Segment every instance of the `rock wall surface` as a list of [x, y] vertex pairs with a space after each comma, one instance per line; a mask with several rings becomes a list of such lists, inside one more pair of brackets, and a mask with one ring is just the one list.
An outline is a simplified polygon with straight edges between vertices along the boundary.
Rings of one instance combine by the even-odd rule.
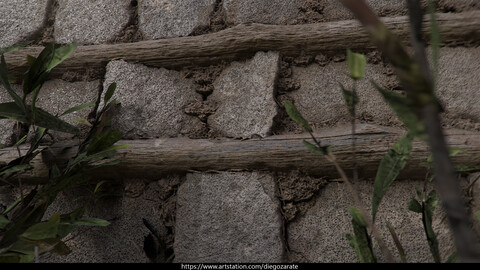
[[[141, 220], [147, 219], [161, 232], [169, 260], [176, 262], [358, 262], [344, 235], [352, 231], [347, 207], [353, 203], [344, 183], [335, 179], [312, 177], [294, 168], [289, 172], [256, 172], [245, 167], [245, 171], [191, 172], [181, 175], [168, 175], [153, 182], [142, 179], [117, 179], [114, 189], [120, 191], [117, 196], [97, 203], [87, 211], [89, 216], [107, 219], [112, 223], [110, 227], [82, 229], [71, 234], [66, 242], [73, 252], [65, 256], [43, 256], [42, 260], [53, 262], [149, 262], [142, 247], [148, 231]], [[285, 57], [275, 51], [257, 52], [251, 59], [171, 70], [115, 59], [105, 64], [105, 73], [93, 76], [72, 74], [47, 81], [42, 90], [39, 105], [52, 113], [61, 112], [75, 105], [97, 100], [100, 105], [104, 92], [113, 81], [117, 83], [116, 97], [122, 104], [112, 124], [124, 133], [124, 139], [162, 138], [184, 136], [192, 139], [225, 137], [241, 139], [302, 132], [301, 128], [288, 118], [282, 104], [284, 100], [291, 100], [316, 130], [346, 124], [350, 122], [339, 84], [349, 87], [352, 82], [346, 74], [345, 51], [332, 51], [323, 54]], [[34, 45], [43, 45], [52, 42], [64, 44], [75, 41], [82, 45], [123, 43], [199, 35], [219, 31], [240, 24], [258, 23], [282, 25], [340, 21], [354, 18], [335, 0], [260, 0], [132, 0], [47, 0], [37, 1], [13, 0], [0, 2], [0, 49], [21, 41], [32, 40]], [[445, 110], [443, 116], [444, 126], [480, 132], [480, 76], [480, 49], [476, 44], [442, 47], [440, 53], [437, 95]], [[401, 179], [393, 185], [380, 208], [378, 225], [386, 233], [386, 222], [392, 224], [404, 245], [408, 262], [433, 262], [421, 225], [421, 217], [407, 209], [408, 202], [424, 184], [423, 179]], [[403, 92], [387, 61], [375, 50], [368, 49], [365, 79], [358, 83], [359, 102], [357, 122], [402, 127], [401, 123], [369, 82], [373, 80], [386, 89]], [[442, 256], [445, 260], [454, 250], [447, 222], [438, 206], [433, 223], [439, 239]], [[404, 1], [370, 0], [368, 2], [379, 15], [393, 17], [407, 14]], [[437, 12], [459, 12], [480, 8], [480, 0], [437, 0]], [[21, 136], [20, 125], [1, 119], [0, 143], [11, 147]], [[75, 206], [75, 198], [82, 195], [81, 189], [65, 192], [48, 213], [66, 212]], [[18, 187], [0, 186], [0, 205], [7, 205], [19, 191]], [[362, 179], [359, 185], [363, 200], [369, 203], [373, 187], [373, 179]], [[86, 107], [68, 119], [89, 118], [94, 111]], [[10, 101], [7, 93], [0, 86], [0, 102]], [[479, 177], [470, 176], [460, 179], [467, 185]], [[56, 140], [72, 139], [65, 134], [56, 134]], [[478, 180], [471, 197], [478, 197]], [[391, 250], [396, 250], [392, 240], [386, 235]], [[478, 200], [474, 200], [474, 209], [478, 209]], [[14, 85], [15, 90], [21, 91], [21, 85]]]

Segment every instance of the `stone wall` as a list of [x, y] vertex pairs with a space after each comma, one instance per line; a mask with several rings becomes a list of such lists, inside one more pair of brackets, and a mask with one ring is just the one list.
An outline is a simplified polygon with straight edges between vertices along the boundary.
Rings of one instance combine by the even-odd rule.
[[[173, 262], [356, 262], [357, 258], [344, 236], [352, 231], [347, 206], [354, 204], [343, 182], [331, 178], [311, 176], [294, 168], [288, 172], [257, 172], [245, 167], [245, 171], [194, 172], [178, 175], [168, 175], [156, 181], [147, 181], [139, 174], [137, 179], [115, 179], [121, 195], [100, 201], [88, 211], [88, 215], [109, 220], [111, 225], [105, 228], [83, 228], [71, 234], [66, 242], [73, 252], [66, 256], [44, 256], [41, 260], [53, 262], [149, 262], [143, 250], [144, 238], [149, 232], [141, 220], [146, 218], [162, 233], [167, 249], [167, 256], [175, 255]], [[195, 139], [237, 138], [246, 139], [303, 132], [298, 126], [288, 118], [282, 105], [284, 100], [292, 100], [316, 130], [348, 124], [350, 119], [338, 84], [350, 85], [344, 51], [331, 50], [323, 54], [286, 57], [275, 51], [259, 52], [249, 59], [230, 62], [225, 61], [209, 66], [187, 66], [175, 71], [117, 59], [105, 64], [104, 74], [66, 74], [60, 78], [53, 78], [44, 85], [38, 105], [52, 113], [60, 112], [72, 106], [98, 99], [111, 82], [117, 82], [116, 97], [122, 104], [113, 126], [124, 132], [124, 139], [162, 138], [183, 136]], [[240, 24], [255, 23], [283, 25], [328, 22], [352, 19], [350, 13], [335, 0], [137, 0], [13, 0], [0, 2], [0, 49], [21, 41], [34, 40], [33, 46], [54, 42], [63, 44], [75, 41], [82, 45], [124, 43], [208, 34]], [[480, 84], [480, 48], [473, 44], [443, 47], [440, 53], [438, 95], [445, 109], [443, 126], [480, 132], [480, 92], [476, 90]], [[408, 201], [424, 183], [423, 179], [401, 179], [391, 187], [378, 213], [378, 225], [393, 251], [394, 245], [386, 230], [386, 222], [392, 224], [404, 245], [408, 262], [432, 262], [421, 223], [421, 216], [406, 209]], [[366, 78], [359, 83], [358, 122], [400, 127], [401, 123], [368, 81], [372, 79], [387, 89], [403, 91], [391, 69], [376, 50], [364, 50], [367, 55]], [[434, 222], [444, 260], [454, 251], [447, 222], [438, 206]], [[401, 16], [407, 13], [404, 1], [368, 0], [379, 16]], [[479, 0], [437, 0], [437, 12], [459, 12], [480, 8]], [[75, 208], [75, 198], [83, 194], [80, 189], [64, 192], [49, 213]], [[15, 140], [15, 123], [0, 119], [0, 143], [10, 146]], [[367, 203], [371, 199], [373, 180], [360, 176], [360, 194]], [[1, 204], [6, 205], [19, 190], [1, 185]], [[71, 116], [87, 118], [92, 111], [84, 109]], [[0, 102], [8, 101], [7, 91], [0, 91]], [[475, 180], [473, 175], [460, 179], [467, 184]], [[60, 139], [72, 139], [64, 134], [59, 134]]]

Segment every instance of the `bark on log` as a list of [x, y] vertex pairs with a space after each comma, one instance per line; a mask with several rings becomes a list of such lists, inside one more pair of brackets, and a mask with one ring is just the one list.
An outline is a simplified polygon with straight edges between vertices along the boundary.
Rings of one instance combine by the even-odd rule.
[[[269, 25], [255, 24], [239, 25], [219, 32], [197, 36], [164, 39], [129, 43], [80, 46], [72, 56], [52, 71], [52, 76], [58, 77], [67, 71], [84, 73], [90, 70], [103, 70], [108, 62], [115, 59], [123, 59], [127, 61], [142, 63], [149, 66], [177, 69], [182, 67], [194, 65], [210, 65], [225, 61], [239, 60], [252, 56], [255, 52], [273, 50], [289, 56], [308, 55], [313, 55], [332, 50], [359, 49], [374, 48], [369, 38], [356, 20], [347, 20], [334, 22], [298, 25]], [[480, 41], [480, 10], [460, 13], [437, 13], [437, 18], [443, 43], [461, 44]], [[27, 69], [26, 54], [37, 56], [44, 47], [28, 47], [5, 55], [10, 73], [16, 78], [20, 77]], [[408, 18], [404, 16], [383, 19], [388, 28], [405, 40], [408, 40], [409, 30]], [[429, 32], [426, 26], [424, 33]]]
[[[120, 141], [119, 144], [131, 144], [129, 148], [119, 150], [118, 156], [122, 160], [121, 164], [103, 168], [95, 172], [98, 177], [122, 179], [140, 178], [153, 180], [157, 180], [169, 173], [185, 173], [191, 171], [257, 170], [278, 171], [300, 170], [312, 175], [338, 177], [333, 165], [324, 158], [310, 152], [302, 143], [303, 139], [309, 140], [309, 134], [299, 134], [295, 135], [279, 135], [267, 137], [262, 139], [236, 140], [223, 138], [219, 140], [171, 138]], [[367, 124], [359, 124], [357, 128], [356, 144], [357, 148], [357, 161], [360, 177], [369, 178], [374, 177], [380, 161], [388, 150], [405, 131], [397, 128], [383, 127]], [[462, 130], [447, 130], [447, 140], [449, 145], [461, 148], [467, 151], [457, 154], [454, 158], [455, 164], [466, 166], [480, 166], [480, 133], [470, 132]], [[352, 168], [351, 127], [347, 126], [318, 131], [316, 135], [324, 145], [331, 145], [340, 165], [348, 171]], [[39, 155], [31, 162], [35, 169], [18, 177], [24, 183], [45, 183], [48, 170], [45, 163], [53, 160], [59, 162], [71, 156], [75, 149], [64, 150], [65, 144], [59, 144], [51, 148], [58, 154], [54, 160], [49, 154]], [[426, 161], [429, 155], [428, 146], [423, 142], [415, 141], [412, 152], [406, 167], [401, 173], [400, 178], [424, 178], [426, 170]], [[7, 162], [19, 156], [16, 148], [0, 149], [0, 162]], [[22, 147], [21, 151], [26, 151], [28, 147]]]

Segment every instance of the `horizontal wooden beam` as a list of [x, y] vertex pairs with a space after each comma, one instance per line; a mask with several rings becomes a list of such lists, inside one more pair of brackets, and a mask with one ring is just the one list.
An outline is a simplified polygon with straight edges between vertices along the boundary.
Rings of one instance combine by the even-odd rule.
[[[335, 177], [339, 177], [331, 163], [323, 157], [311, 153], [302, 143], [303, 139], [309, 140], [309, 134], [296, 134], [294, 135], [277, 135], [260, 139], [238, 140], [224, 138], [216, 140], [179, 138], [170, 138], [120, 141], [119, 144], [131, 144], [129, 148], [119, 150], [118, 156], [122, 163], [94, 172], [100, 178], [128, 179], [135, 178], [141, 178], [155, 180], [172, 173], [184, 173], [194, 171], [206, 172], [236, 170], [252, 170], [281, 171], [300, 170], [311, 175]], [[356, 129], [357, 160], [360, 176], [367, 178], [374, 177], [380, 161], [389, 149], [404, 132], [404, 130], [367, 124], [359, 124]], [[480, 166], [480, 133], [469, 132], [462, 130], [447, 130], [447, 140], [449, 145], [461, 148], [466, 151], [455, 155], [454, 160], [457, 165], [468, 166]], [[324, 145], [331, 145], [338, 161], [341, 166], [348, 171], [353, 167], [350, 126], [346, 126], [317, 131], [316, 136]], [[72, 156], [74, 148], [65, 149], [65, 144], [59, 144], [51, 147], [51, 152], [56, 153], [55, 157], [49, 154], [38, 155], [32, 162], [34, 169], [18, 177], [25, 183], [42, 183], [46, 181], [48, 172], [45, 162], [62, 162]], [[401, 178], [424, 178], [426, 170], [426, 161], [429, 155], [428, 147], [424, 142], [415, 141], [412, 152], [406, 167], [401, 174]], [[19, 156], [16, 148], [0, 149], [0, 162], [7, 162]], [[23, 153], [27, 150], [26, 146], [20, 149]]]
[[[108, 62], [115, 59], [123, 59], [127, 61], [140, 63], [150, 66], [177, 69], [187, 66], [196, 65], [205, 66], [225, 61], [240, 60], [251, 56], [258, 51], [278, 51], [287, 56], [313, 55], [332, 50], [359, 49], [373, 48], [369, 38], [358, 22], [354, 20], [346, 20], [325, 23], [294, 25], [273, 25], [253, 24], [239, 25], [211, 34], [128, 43], [79, 46], [72, 56], [52, 71], [52, 76], [60, 76], [68, 71], [84, 73], [88, 70], [103, 70]], [[461, 44], [467, 41], [480, 41], [480, 10], [460, 13], [442, 13], [436, 14], [443, 42]], [[28, 47], [5, 55], [10, 73], [17, 79], [27, 69], [26, 55], [37, 56], [43, 47]], [[403, 39], [408, 40], [409, 32], [409, 25], [407, 16], [382, 18], [386, 25], [395, 33]], [[428, 23], [424, 23], [424, 33], [428, 32]]]

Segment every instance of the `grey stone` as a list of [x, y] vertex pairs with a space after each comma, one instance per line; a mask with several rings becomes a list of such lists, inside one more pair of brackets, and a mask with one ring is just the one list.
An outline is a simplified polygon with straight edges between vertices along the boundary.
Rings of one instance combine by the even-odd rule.
[[[79, 105], [91, 102], [95, 102], [98, 98], [98, 93], [100, 82], [99, 80], [89, 82], [85, 81], [71, 82], [56, 79], [45, 82], [39, 94], [36, 105], [54, 115], [60, 115], [67, 110]], [[89, 113], [93, 110], [94, 106], [91, 106], [66, 115], [59, 118], [79, 128], [85, 134], [87, 133], [90, 127], [74, 120], [79, 118], [88, 119]], [[56, 140], [62, 140], [71, 138], [75, 135], [66, 133], [51, 131]]]
[[[399, 16], [407, 14], [406, 1], [386, 0], [366, 0], [367, 4], [372, 8], [377, 15], [381, 17], [386, 16]], [[340, 1], [332, 0], [322, 0], [320, 5], [323, 5], [322, 13], [326, 21], [333, 21], [340, 20], [355, 19], [351, 12], [342, 5]]]
[[198, 132], [204, 128], [203, 123], [196, 117], [185, 114], [184, 109], [191, 102], [202, 99], [201, 95], [196, 93], [194, 83], [190, 80], [184, 79], [178, 71], [146, 67], [145, 65], [128, 63], [122, 60], [109, 62], [107, 69], [104, 85], [105, 90], [112, 82], [116, 82], [117, 88], [114, 97], [121, 103], [121, 107], [113, 119], [114, 127], [124, 132], [125, 138], [151, 137], [174, 137], [182, 135], [196, 136], [192, 133]]
[[223, 6], [226, 11], [227, 17], [227, 21], [232, 24], [250, 23], [277, 24], [287, 24], [292, 22], [296, 19], [298, 12], [297, 1], [285, 0], [265, 0], [261, 1], [251, 0], [223, 0]]
[[83, 1], [81, 5], [77, 0], [59, 0], [58, 3], [59, 6], [56, 15], [54, 27], [54, 37], [56, 42], [61, 44], [70, 43], [75, 41], [81, 44], [89, 44], [107, 42], [114, 39], [127, 25], [130, 19], [129, 10], [130, 1], [102, 0], [91, 0]]
[[459, 12], [468, 11], [474, 9], [479, 9], [480, 7], [480, 0], [435, 0], [436, 4], [438, 8], [439, 9], [445, 12], [452, 12], [450, 11]]
[[173, 37], [186, 36], [193, 32], [197, 27], [208, 26], [209, 22], [209, 15], [213, 12], [216, 0], [184, 0], [180, 1], [164, 0], [143, 0], [139, 2], [138, 12], [139, 16], [139, 28], [146, 37], [151, 39], [155, 39]]
[[271, 129], [273, 120], [277, 113], [277, 107], [274, 97], [275, 93], [276, 81], [279, 71], [279, 54], [274, 52], [259, 52], [251, 59], [244, 62], [234, 62], [221, 73], [214, 83], [214, 92], [207, 98], [219, 104], [216, 112], [208, 118], [208, 122], [211, 128], [226, 136], [233, 137], [250, 137], [253, 135], [268, 136]]
[[445, 117], [452, 119], [468, 119], [478, 123], [480, 122], [480, 93], [477, 88], [480, 84], [480, 78], [478, 75], [480, 71], [479, 63], [480, 59], [480, 48], [460, 48], [462, 47], [452, 48], [444, 47], [440, 49], [439, 69], [437, 91], [437, 96], [440, 100], [445, 110]]
[[[352, 233], [351, 217], [347, 208], [355, 204], [345, 183], [337, 182], [332, 182], [321, 190], [316, 200], [315, 205], [302, 216], [288, 225], [288, 241], [291, 252], [290, 260], [297, 262], [347, 263], [358, 262], [356, 255], [346, 240], [345, 233]], [[393, 226], [404, 248], [408, 262], [433, 262], [432, 256], [429, 250], [421, 219], [421, 214], [410, 211], [407, 207], [410, 200], [416, 193], [416, 189], [423, 189], [424, 181], [401, 180], [393, 183], [381, 202], [375, 223], [378, 230], [383, 233], [383, 238], [395, 258], [400, 261], [393, 242], [386, 226], [387, 221]], [[433, 227], [438, 239], [442, 262], [456, 250], [450, 235], [449, 225], [439, 203], [434, 211]], [[371, 198], [373, 190], [373, 181], [359, 181], [360, 196], [366, 206], [366, 212], [371, 213]], [[381, 258], [381, 252], [377, 249], [376, 254]]]
[[175, 253], [175, 262], [205, 262], [209, 263], [230, 262], [283, 262], [283, 246], [281, 233], [282, 219], [279, 210], [279, 202], [273, 198], [269, 187], [274, 181], [271, 175], [254, 172], [232, 173], [225, 172], [216, 174], [187, 174], [187, 179], [178, 190], [174, 249]]
[[[332, 62], [322, 67], [315, 64], [310, 65], [306, 67], [293, 67], [292, 77], [300, 82], [300, 88], [288, 94], [294, 101], [295, 105], [305, 118], [308, 121], [315, 125], [320, 126], [326, 123], [331, 124], [350, 121], [350, 115], [347, 108], [339, 82], [347, 89], [351, 89], [353, 85], [353, 80], [347, 76], [348, 70], [346, 62]], [[394, 78], [385, 74], [385, 70], [382, 65], [367, 64], [364, 78], [356, 84], [357, 94], [359, 97], [359, 102], [356, 107], [356, 117], [364, 120], [373, 121], [379, 124], [400, 124], [395, 114], [370, 82], [371, 79], [381, 86], [389, 85]]]
[[[302, 0], [308, 3], [316, 3], [313, 5], [317, 5], [317, 9], [321, 9], [321, 15], [324, 21], [332, 21], [354, 19], [354, 17], [351, 12], [342, 5], [340, 1], [332, 0], [322, 0], [317, 2], [316, 0]], [[408, 10], [406, 5], [406, 1], [386, 0], [367, 0], [366, 2], [379, 17], [391, 17], [407, 15]], [[480, 8], [480, 0], [434, 0], [438, 12], [448, 12], [453, 11], [458, 12], [471, 10]], [[426, 7], [428, 1], [424, 0], [421, 0], [422, 6]]]
[[[75, 106], [90, 102], [95, 102], [98, 97], [98, 93], [99, 81], [83, 82], [68, 82], [58, 79], [46, 81], [40, 91], [36, 102], [36, 106], [45, 110], [54, 115], [58, 115]], [[79, 118], [88, 119], [88, 114], [93, 110], [93, 106], [59, 117], [77, 127], [86, 134], [89, 127], [73, 120]], [[9, 138], [14, 128], [15, 124], [14, 120], [5, 120], [0, 120], [0, 127], [7, 132], [3, 132], [0, 136], [0, 143], [5, 144], [10, 144], [14, 143]], [[50, 131], [56, 140], [62, 140], [71, 138], [75, 135], [61, 132]], [[12, 102], [13, 100], [4, 88], [0, 86], [0, 102]], [[18, 85], [11, 86], [22, 96], [22, 87]], [[27, 103], [31, 103], [30, 95], [27, 99]]]
[[[45, 254], [40, 258], [40, 262], [59, 263], [144, 263], [150, 262], [143, 249], [144, 237], [148, 235], [149, 231], [143, 223], [142, 218], [147, 219], [156, 229], [160, 230], [162, 222], [159, 212], [161, 201], [158, 194], [162, 193], [158, 183], [167, 179], [149, 183], [144, 182], [140, 179], [129, 179], [121, 190], [110, 189], [105, 191], [111, 195], [96, 199], [94, 203], [90, 203], [86, 208], [84, 217], [105, 219], [111, 223], [107, 227], [85, 226], [80, 226], [64, 238], [66, 245], [73, 251], [69, 254], [64, 256], [52, 254]], [[45, 219], [57, 212], [64, 214], [74, 210], [83, 205], [88, 198], [92, 198], [91, 193], [87, 191], [85, 187], [64, 190], [49, 208], [45, 215]], [[117, 188], [122, 188], [120, 184]], [[118, 197], [118, 193], [123, 194]]]
[[41, 31], [44, 26], [46, 19], [48, 6], [50, 2], [49, 0], [12, 0], [8, 1], [0, 1], [0, 49], [7, 47], [19, 42], [24, 41], [31, 40], [35, 35]]
[[[0, 134], [0, 146], [5, 145], [9, 146], [14, 144], [15, 142], [16, 141], [12, 141], [11, 136], [13, 133], [14, 129], [16, 125], [16, 121], [8, 119], [0, 119], [0, 130], [2, 131]], [[13, 100], [10, 96], [5, 88], [1, 85], [0, 86], [0, 103], [13, 102]], [[22, 90], [21, 85], [11, 85], [14, 90], [19, 94], [22, 93], [21, 88]]]

